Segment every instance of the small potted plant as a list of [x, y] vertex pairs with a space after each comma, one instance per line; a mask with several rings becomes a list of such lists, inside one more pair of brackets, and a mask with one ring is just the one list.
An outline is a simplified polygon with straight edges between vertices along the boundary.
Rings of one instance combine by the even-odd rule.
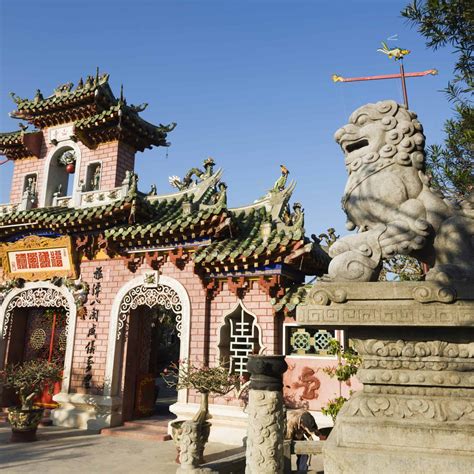
[[35, 406], [35, 401], [43, 392], [48, 387], [53, 388], [55, 383], [61, 381], [62, 377], [62, 368], [55, 363], [44, 360], [32, 360], [23, 363], [9, 366], [0, 373], [0, 379], [4, 387], [13, 389], [19, 399], [21, 406], [8, 408], [8, 419], [12, 428], [11, 442], [18, 442], [35, 441], [37, 428], [43, 413], [43, 408]]
[[[206, 420], [210, 418], [209, 413], [209, 396], [223, 396], [239, 386], [240, 379], [238, 375], [230, 374], [228, 366], [221, 364], [216, 367], [209, 367], [205, 365], [194, 365], [185, 360], [178, 364], [172, 363], [161, 375], [168, 386], [178, 389], [193, 389], [200, 393], [201, 397], [200, 404], [200, 408], [191, 421], [196, 432], [196, 445], [189, 450], [195, 453], [191, 456], [184, 456], [193, 459], [189, 459], [189, 464], [193, 463], [198, 464], [203, 462], [203, 451], [209, 437], [211, 424]], [[176, 421], [171, 424], [172, 432], [172, 436], [179, 453], [181, 451], [181, 462], [183, 465], [183, 450], [181, 445], [182, 440], [184, 420]]]

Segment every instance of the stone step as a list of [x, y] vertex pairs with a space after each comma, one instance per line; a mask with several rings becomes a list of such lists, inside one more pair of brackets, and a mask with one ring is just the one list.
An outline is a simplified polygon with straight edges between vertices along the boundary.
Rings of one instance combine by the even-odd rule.
[[155, 422], [149, 421], [136, 420], [124, 422], [123, 427], [133, 427], [137, 429], [150, 430], [163, 433], [167, 433], [168, 429], [168, 421], [163, 421]]
[[168, 422], [172, 421], [169, 417], [161, 416], [160, 417], [156, 416], [158, 417], [146, 418], [139, 420], [125, 421], [124, 426], [148, 427], [153, 426], [158, 426], [163, 427], [167, 429], [168, 427]]
[[161, 426], [151, 427], [152, 428], [142, 425], [138, 426], [134, 425], [122, 426], [111, 428], [106, 428], [101, 430], [101, 435], [109, 436], [122, 437], [132, 439], [137, 439], [153, 441], [167, 441], [171, 439], [171, 436], [167, 434], [167, 432], [165, 428]]

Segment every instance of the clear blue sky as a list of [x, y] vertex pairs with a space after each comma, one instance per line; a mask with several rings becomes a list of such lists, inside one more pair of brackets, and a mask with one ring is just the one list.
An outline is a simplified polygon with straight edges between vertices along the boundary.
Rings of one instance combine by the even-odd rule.
[[[129, 103], [149, 102], [149, 107], [141, 116], [155, 124], [177, 121], [178, 127], [168, 136], [172, 143], [167, 160], [165, 148], [137, 154], [136, 169], [140, 176], [139, 188], [147, 192], [153, 182], [157, 184], [159, 194], [169, 192], [168, 175], [183, 175], [190, 168], [201, 164], [204, 158], [211, 155], [223, 169], [231, 207], [252, 202], [272, 186], [279, 174], [279, 164], [285, 164], [298, 184], [293, 196], [306, 209], [306, 233], [319, 233], [332, 225], [343, 235], [345, 218], [340, 208], [340, 199], [346, 178], [342, 154], [333, 140], [333, 132], [345, 123], [350, 113], [361, 104], [389, 98], [402, 102], [400, 81], [383, 81], [349, 84], [333, 84], [331, 74], [338, 73], [347, 77], [398, 72], [398, 66], [376, 51], [381, 41], [397, 33], [399, 40], [388, 44], [412, 49], [406, 61], [406, 71], [438, 68], [440, 75], [408, 80], [410, 107], [419, 114], [429, 142], [441, 142], [443, 121], [451, 114], [450, 106], [440, 91], [452, 75], [454, 57], [449, 50], [429, 51], [416, 31], [408, 26], [399, 13], [408, 0], [309, 1], [297, 0], [180, 1], [124, 0], [104, 1], [0, 0], [0, 132], [18, 129], [17, 122], [7, 116], [15, 107], [9, 96], [10, 90], [22, 97], [33, 97], [38, 87], [47, 97], [57, 85], [94, 73], [96, 66], [111, 74], [110, 82], [117, 95], [122, 82]], [[8, 202], [12, 166], [8, 164], [0, 167], [0, 202]]]

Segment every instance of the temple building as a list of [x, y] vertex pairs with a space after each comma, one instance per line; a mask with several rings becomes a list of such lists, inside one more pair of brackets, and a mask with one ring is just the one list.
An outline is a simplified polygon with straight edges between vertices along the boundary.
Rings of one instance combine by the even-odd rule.
[[[154, 186], [149, 192], [139, 191], [139, 178], [134, 171], [136, 153], [152, 147], [168, 147], [168, 136], [176, 124], [155, 126], [139, 116], [145, 107], [129, 105], [121, 93], [118, 98], [111, 89], [107, 74], [95, 74], [74, 86], [71, 82], [58, 87], [48, 98], [38, 90], [32, 100], [12, 96], [17, 106], [11, 117], [22, 120], [19, 131], [0, 134], [0, 153], [15, 164], [9, 204], [0, 205], [0, 366], [36, 358], [55, 360], [64, 366], [62, 385], [58, 385], [52, 398], [45, 394], [41, 403], [54, 409], [51, 414], [54, 424], [97, 430], [153, 414], [156, 397], [168, 392], [161, 386], [159, 374], [171, 361], [183, 360], [212, 365], [227, 359], [233, 372], [245, 376], [247, 356], [253, 353], [286, 354], [289, 368], [285, 378], [285, 394], [289, 408], [303, 406], [316, 411], [338, 392], [339, 387], [321, 369], [336, 362], [327, 353], [329, 337], [343, 338], [341, 333], [297, 326], [293, 311], [306, 292], [305, 280], [325, 273], [330, 260], [318, 238], [306, 237], [302, 205], [289, 203], [296, 183], [287, 181], [289, 172], [283, 165], [275, 183], [262, 183], [261, 198], [245, 207], [228, 208], [223, 172], [210, 157], [182, 177], [172, 176], [170, 194], [158, 195]], [[240, 401], [231, 396], [212, 399], [213, 424], [245, 431], [245, 420]], [[198, 394], [181, 389], [174, 400], [170, 395], [171, 411], [184, 418], [196, 411]], [[11, 394], [4, 390], [1, 394], [2, 407], [11, 404]]]

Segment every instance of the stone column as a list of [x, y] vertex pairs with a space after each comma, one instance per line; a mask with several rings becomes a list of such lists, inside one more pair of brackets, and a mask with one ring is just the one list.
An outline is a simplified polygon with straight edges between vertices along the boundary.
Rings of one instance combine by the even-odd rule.
[[288, 368], [283, 355], [275, 356], [250, 356], [247, 365], [247, 369], [251, 375], [248, 408], [248, 421], [246, 463], [246, 474], [274, 474], [283, 473], [283, 446], [285, 427], [285, 413], [282, 390], [282, 375]]

